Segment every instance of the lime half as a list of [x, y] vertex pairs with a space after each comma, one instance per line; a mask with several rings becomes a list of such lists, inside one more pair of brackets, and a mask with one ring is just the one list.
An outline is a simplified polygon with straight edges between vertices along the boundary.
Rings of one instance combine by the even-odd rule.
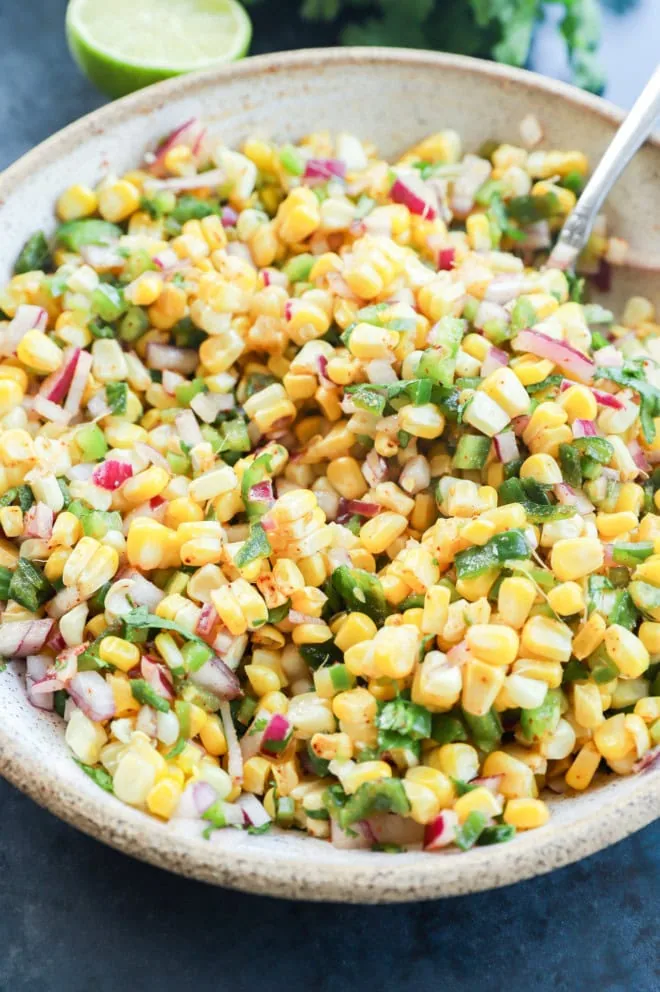
[[251, 40], [252, 26], [248, 15], [237, 0], [70, 0], [66, 17], [66, 32], [71, 53], [87, 77], [103, 92], [112, 97], [118, 97], [165, 78], [235, 60], [245, 56]]

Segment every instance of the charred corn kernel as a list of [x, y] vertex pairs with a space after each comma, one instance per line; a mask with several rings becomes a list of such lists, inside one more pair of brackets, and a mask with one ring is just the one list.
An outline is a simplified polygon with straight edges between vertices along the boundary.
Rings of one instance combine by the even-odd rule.
[[648, 668], [650, 661], [649, 653], [641, 639], [628, 629], [618, 624], [613, 624], [606, 629], [604, 640], [606, 651], [622, 675], [627, 678], [637, 678]]
[[96, 211], [98, 203], [97, 197], [94, 191], [88, 187], [80, 184], [74, 184], [62, 193], [57, 201], [56, 210], [59, 219], [64, 222], [90, 216]]
[[565, 775], [566, 785], [578, 791], [583, 791], [589, 787], [598, 769], [601, 759], [601, 754], [593, 741], [587, 741], [580, 750]]
[[561, 663], [532, 658], [518, 658], [513, 665], [512, 672], [532, 679], [536, 679], [546, 683], [549, 688], [556, 688], [560, 686], [562, 682], [563, 672]]
[[335, 635], [335, 643], [340, 650], [344, 652], [356, 644], [367, 641], [372, 641], [378, 630], [373, 620], [364, 613], [356, 612], [348, 615]]
[[538, 790], [533, 772], [525, 763], [507, 752], [499, 750], [492, 752], [486, 756], [483, 767], [483, 776], [501, 776], [497, 790], [507, 799], [533, 797], [538, 796]]
[[503, 580], [498, 591], [498, 610], [503, 621], [511, 627], [517, 629], [522, 628], [528, 616], [537, 595], [536, 588], [530, 580], [520, 577], [508, 577]]
[[507, 801], [503, 816], [504, 822], [513, 826], [518, 830], [525, 830], [538, 828], [547, 823], [550, 817], [550, 812], [546, 804], [542, 800], [533, 798], [514, 798]]
[[327, 478], [340, 495], [347, 499], [360, 499], [366, 492], [368, 488], [361, 471], [358, 461], [351, 457], [340, 457], [330, 462], [327, 469]]
[[379, 554], [385, 551], [405, 530], [408, 525], [407, 518], [400, 514], [386, 511], [377, 515], [362, 526], [360, 533], [360, 539], [365, 549], [373, 554]]
[[563, 582], [548, 591], [548, 601], [553, 610], [560, 616], [570, 616], [582, 612], [585, 607], [583, 592], [582, 588], [577, 582]]
[[338, 694], [332, 701], [332, 711], [339, 720], [348, 724], [371, 723], [375, 718], [377, 711], [376, 699], [364, 688], [356, 688]]
[[20, 507], [9, 506], [0, 508], [0, 524], [7, 538], [17, 537], [23, 533], [23, 513]]
[[33, 329], [27, 332], [20, 341], [17, 347], [17, 354], [20, 361], [40, 374], [47, 374], [56, 371], [62, 363], [63, 352], [46, 334], [39, 330]]
[[140, 651], [136, 645], [119, 637], [113, 635], [103, 638], [99, 646], [99, 655], [102, 660], [124, 672], [128, 672], [139, 664], [140, 660]]
[[573, 690], [573, 707], [576, 721], [582, 727], [593, 730], [603, 722], [603, 702], [598, 686], [592, 683], [576, 683]]
[[598, 613], [593, 613], [587, 622], [582, 625], [573, 639], [573, 653], [575, 657], [581, 660], [594, 652], [600, 645], [603, 641], [607, 625], [605, 619]]
[[565, 662], [569, 660], [571, 653], [571, 644], [572, 636], [570, 628], [561, 622], [539, 615], [528, 619], [523, 628], [521, 638], [521, 646], [522, 650], [545, 660]]
[[466, 643], [473, 655], [482, 661], [495, 665], [507, 667], [515, 660], [519, 649], [519, 638], [515, 630], [502, 625], [488, 624], [474, 624], [468, 628], [466, 635]]
[[434, 791], [426, 785], [412, 779], [407, 778], [403, 779], [403, 787], [410, 806], [409, 816], [415, 823], [424, 824], [432, 822], [441, 810], [440, 801]]
[[446, 586], [432, 585], [427, 590], [425, 594], [421, 629], [424, 634], [441, 634], [447, 622], [451, 593], [450, 589]]
[[635, 743], [626, 726], [626, 714], [620, 713], [605, 720], [593, 732], [593, 742], [600, 755], [606, 759], [616, 761], [624, 758], [634, 747]]
[[103, 219], [115, 223], [123, 221], [138, 209], [140, 202], [140, 191], [136, 186], [126, 180], [119, 180], [103, 186], [98, 190], [98, 209]]
[[487, 788], [482, 785], [466, 793], [456, 800], [453, 807], [458, 816], [461, 823], [465, 822], [470, 813], [479, 812], [489, 817], [498, 816], [502, 810], [502, 800]]
[[464, 665], [461, 705], [466, 712], [476, 716], [483, 716], [487, 714], [493, 705], [498, 694], [504, 684], [505, 672], [503, 668], [476, 659], [468, 662]]

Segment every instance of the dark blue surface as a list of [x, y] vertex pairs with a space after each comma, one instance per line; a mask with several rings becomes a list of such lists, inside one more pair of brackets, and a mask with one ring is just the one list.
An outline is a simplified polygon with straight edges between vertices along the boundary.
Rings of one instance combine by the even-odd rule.
[[[660, 823], [606, 851], [551, 875], [494, 892], [418, 905], [368, 908], [292, 903], [242, 895], [183, 880], [127, 858], [70, 829], [0, 780], [0, 992], [185, 992], [211, 989], [334, 992], [375, 989], [516, 992], [658, 992], [660, 988]], [[0, 168], [70, 121], [104, 102], [77, 72], [67, 54], [62, 34], [64, 0], [0, 0]], [[660, 25], [660, 0], [639, 0], [623, 18], [607, 12], [604, 50], [611, 82], [606, 96], [629, 107], [657, 60]], [[256, 51], [324, 43], [323, 30], [305, 27], [305, 35], [292, 21], [267, 31], [276, 4], [258, 14]], [[540, 31], [535, 48], [535, 68], [563, 76], [561, 53], [549, 25]]]

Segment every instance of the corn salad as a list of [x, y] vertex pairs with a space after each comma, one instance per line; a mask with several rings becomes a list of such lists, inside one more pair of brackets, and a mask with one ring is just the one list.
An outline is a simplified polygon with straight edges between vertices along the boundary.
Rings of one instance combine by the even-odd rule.
[[[585, 299], [585, 280], [542, 264], [589, 171], [582, 153], [489, 143], [476, 154], [464, 152], [455, 131], [433, 133], [390, 165], [368, 144], [349, 134], [313, 133], [294, 146], [250, 138], [236, 152], [191, 120], [175, 130], [133, 172], [67, 188], [58, 199], [56, 234], [30, 237], [0, 298], [0, 655], [25, 661], [29, 701], [62, 717], [70, 753], [86, 773], [119, 800], [165, 821], [188, 818], [204, 830], [294, 828], [341, 846], [393, 850], [498, 843], [549, 821], [543, 789], [581, 792], [602, 772], [628, 776], [654, 763], [660, 746], [660, 468], [660, 328], [649, 300], [632, 298], [620, 318]], [[579, 269], [601, 281], [626, 248], [600, 223], [581, 259]]]

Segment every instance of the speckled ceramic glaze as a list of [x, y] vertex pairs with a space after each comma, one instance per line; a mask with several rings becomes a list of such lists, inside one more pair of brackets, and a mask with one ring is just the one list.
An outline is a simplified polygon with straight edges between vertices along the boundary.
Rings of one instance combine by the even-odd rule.
[[[621, 115], [606, 103], [574, 89], [527, 73], [459, 57], [404, 50], [372, 48], [306, 51], [255, 58], [214, 72], [170, 80], [103, 108], [50, 138], [0, 176], [0, 280], [8, 277], [18, 248], [37, 227], [53, 228], [52, 207], [57, 194], [74, 180], [95, 184], [107, 169], [119, 172], [135, 165], [146, 145], [191, 116], [202, 116], [230, 144], [252, 133], [289, 141], [317, 128], [345, 129], [375, 141], [386, 156], [394, 155], [426, 134], [447, 126], [461, 131], [468, 149], [475, 149], [485, 138], [519, 141], [518, 124], [530, 111], [542, 122], [547, 147], [581, 148], [596, 161], [613, 134]], [[0, 772], [33, 799], [76, 827], [127, 853], [181, 874], [253, 892], [304, 899], [373, 902], [418, 900], [502, 886], [580, 859], [644, 826], [660, 814], [660, 769], [625, 778], [611, 777], [580, 797], [554, 798], [550, 823], [507, 844], [460, 853], [392, 855], [334, 849], [330, 844], [292, 833], [252, 836], [233, 830], [217, 831], [208, 842], [191, 823], [164, 824], [130, 808], [98, 788], [71, 760], [64, 743], [61, 721], [28, 705], [20, 665], [11, 665], [0, 678]], [[611, 299], [615, 307], [633, 291], [660, 300], [660, 216], [660, 143], [649, 143], [638, 155], [611, 196], [609, 211], [613, 229], [630, 241], [636, 259], [645, 267], [618, 271]]]

